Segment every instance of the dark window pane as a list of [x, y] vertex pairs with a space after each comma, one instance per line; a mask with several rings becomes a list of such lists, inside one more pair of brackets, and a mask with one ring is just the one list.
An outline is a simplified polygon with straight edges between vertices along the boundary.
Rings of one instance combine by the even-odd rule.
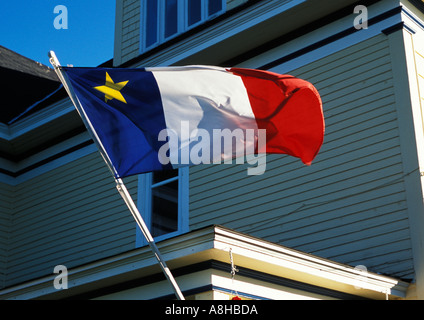
[[166, 38], [177, 33], [178, 29], [178, 0], [166, 0], [165, 3], [165, 38]]
[[157, 171], [153, 172], [153, 180], [152, 182], [153, 184], [178, 176], [178, 169], [174, 169], [172, 170], [167, 170]]
[[[153, 188], [152, 191], [152, 215], [151, 232], [154, 237], [173, 232], [178, 230], [178, 179]], [[166, 171], [153, 172], [153, 183], [161, 182], [178, 175], [178, 170], [166, 170]]]
[[208, 16], [210, 16], [222, 10], [222, 0], [208, 0]]
[[190, 26], [200, 21], [201, 19], [201, 10], [202, 8], [201, 4], [201, 0], [188, 0], [188, 25]]
[[157, 36], [158, 22], [158, 0], [147, 0], [146, 3], [146, 28], [145, 37], [146, 35], [145, 43], [146, 47], [148, 47], [156, 43], [158, 38]]

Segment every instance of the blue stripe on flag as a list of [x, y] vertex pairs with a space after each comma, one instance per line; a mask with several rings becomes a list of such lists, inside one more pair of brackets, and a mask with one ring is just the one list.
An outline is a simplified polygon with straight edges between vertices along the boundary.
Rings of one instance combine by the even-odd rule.
[[[109, 69], [77, 68], [70, 68], [64, 67], [72, 86], [113, 165], [118, 173], [118, 177], [123, 177], [145, 172], [172, 168], [172, 164], [165, 166], [160, 163], [158, 157], [159, 148], [167, 141], [158, 141], [158, 135], [161, 130], [166, 128], [164, 113], [159, 89], [156, 81], [152, 73], [138, 69], [127, 69], [113, 68]], [[115, 99], [105, 100], [105, 94], [93, 88], [105, 85], [106, 79], [106, 71], [115, 84], [124, 81], [128, 81], [120, 91], [127, 103]]]

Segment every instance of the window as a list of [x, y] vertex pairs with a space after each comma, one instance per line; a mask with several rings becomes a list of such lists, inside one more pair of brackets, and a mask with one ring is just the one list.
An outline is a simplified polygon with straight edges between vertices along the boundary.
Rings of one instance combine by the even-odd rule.
[[[140, 212], [155, 241], [161, 240], [181, 234], [188, 231], [188, 167], [178, 169], [147, 173], [139, 176], [139, 187], [138, 204]], [[137, 226], [137, 237], [136, 246], [142, 246], [148, 243]]]
[[141, 8], [142, 28], [141, 50], [144, 51], [164, 42], [169, 39], [206, 21], [225, 11], [226, 0], [143, 0]]
[[178, 32], [178, 0], [165, 0], [165, 4], [164, 2], [165, 8], [164, 17], [165, 27], [165, 39], [170, 37], [174, 35]]

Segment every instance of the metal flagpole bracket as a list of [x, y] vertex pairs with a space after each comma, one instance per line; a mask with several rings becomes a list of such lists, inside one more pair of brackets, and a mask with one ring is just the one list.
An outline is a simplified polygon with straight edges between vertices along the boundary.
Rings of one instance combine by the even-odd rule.
[[116, 188], [123, 199], [141, 230], [147, 241], [165, 276], [171, 285], [177, 298], [184, 301], [184, 297], [170, 270], [167, 266], [159, 251], [153, 238], [138, 209], [134, 202], [123, 181], [119, 178], [115, 169], [94, 129], [84, 111], [79, 101], [68, 82], [66, 75], [62, 72], [60, 64], [54, 52], [50, 51], [48, 55], [50, 61], [63, 85], [86, 127], [114, 178], [116, 183]]

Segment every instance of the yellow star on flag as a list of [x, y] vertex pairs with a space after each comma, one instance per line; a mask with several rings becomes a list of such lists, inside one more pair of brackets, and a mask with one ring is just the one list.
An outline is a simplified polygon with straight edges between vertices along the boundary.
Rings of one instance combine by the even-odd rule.
[[129, 81], [118, 82], [120, 83], [114, 83], [114, 82], [108, 73], [106, 71], [106, 81], [105, 85], [95, 87], [93, 88], [105, 94], [105, 101], [107, 104], [108, 100], [116, 99], [124, 103], [126, 103], [126, 101], [120, 91], [128, 82]]

